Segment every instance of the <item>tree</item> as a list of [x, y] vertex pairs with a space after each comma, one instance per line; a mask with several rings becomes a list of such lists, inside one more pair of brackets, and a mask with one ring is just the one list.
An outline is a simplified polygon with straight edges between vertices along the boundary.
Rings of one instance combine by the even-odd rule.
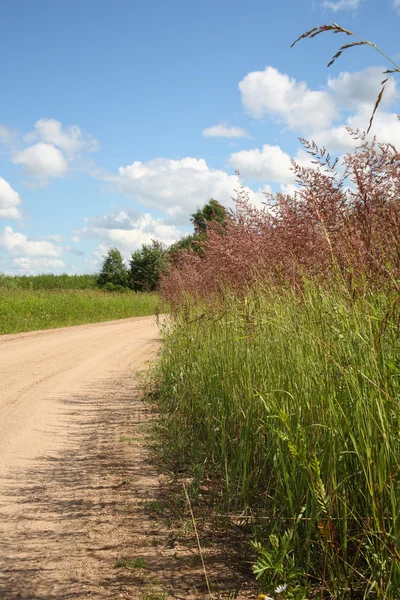
[[207, 226], [207, 222], [215, 221], [224, 226], [226, 223], [229, 216], [224, 206], [214, 199], [211, 198], [201, 209], [199, 208], [196, 212], [191, 215], [191, 223], [194, 225], [195, 233], [199, 235], [206, 232]]
[[194, 233], [186, 235], [169, 247], [169, 258], [174, 265], [178, 264], [180, 254], [183, 250], [196, 252], [201, 258], [203, 255], [203, 244], [207, 239], [207, 224], [213, 222], [217, 222], [224, 228], [230, 216], [224, 206], [214, 199], [210, 199], [204, 206], [191, 215], [190, 220], [195, 229]]
[[169, 258], [174, 265], [176, 263], [182, 250], [186, 250], [187, 251], [191, 250], [196, 252], [201, 256], [201, 243], [205, 238], [205, 234], [200, 234], [192, 233], [194, 234], [189, 234], [181, 238], [169, 247], [168, 254], [169, 254]]
[[129, 276], [120, 251], [115, 247], [111, 247], [106, 255], [100, 272], [97, 281], [97, 285], [102, 288], [108, 290], [119, 290], [129, 288]]
[[132, 257], [130, 263], [130, 286], [136, 291], [153, 291], [157, 289], [160, 281], [160, 273], [167, 273], [167, 257], [168, 255], [166, 246], [161, 242], [153, 240], [149, 245], [143, 244], [141, 249], [132, 253]]

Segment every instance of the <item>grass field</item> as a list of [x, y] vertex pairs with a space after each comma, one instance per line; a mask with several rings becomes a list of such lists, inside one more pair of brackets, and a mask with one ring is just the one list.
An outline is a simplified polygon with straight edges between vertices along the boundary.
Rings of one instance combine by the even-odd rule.
[[12, 333], [69, 326], [125, 318], [153, 315], [160, 300], [156, 294], [126, 292], [128, 293], [106, 292], [95, 289], [41, 289], [4, 286], [0, 286], [0, 334]]

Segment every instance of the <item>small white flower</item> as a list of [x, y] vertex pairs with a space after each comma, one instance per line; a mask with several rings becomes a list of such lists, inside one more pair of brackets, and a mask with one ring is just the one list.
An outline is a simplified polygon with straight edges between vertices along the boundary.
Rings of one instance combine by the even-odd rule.
[[281, 584], [283, 585], [279, 585], [275, 590], [274, 589], [275, 593], [279, 594], [285, 591], [287, 587], [287, 584]]

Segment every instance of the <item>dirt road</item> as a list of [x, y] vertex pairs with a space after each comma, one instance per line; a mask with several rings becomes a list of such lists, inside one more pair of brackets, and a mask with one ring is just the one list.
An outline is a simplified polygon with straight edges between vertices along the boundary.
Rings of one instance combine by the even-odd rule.
[[[116, 560], [135, 534], [134, 527], [126, 538], [124, 523], [118, 528], [112, 520], [123, 504], [121, 497], [134, 474], [137, 502], [143, 496], [151, 499], [158, 482], [150, 466], [145, 472], [135, 472], [135, 464], [125, 460], [128, 436], [148, 420], [148, 409], [138, 399], [136, 372], [156, 356], [158, 345], [158, 331], [154, 318], [146, 317], [56, 330], [0, 336], [0, 600], [39, 598], [45, 600], [64, 598], [132, 598], [132, 589], [115, 570]], [[147, 524], [140, 523], [141, 534]]]

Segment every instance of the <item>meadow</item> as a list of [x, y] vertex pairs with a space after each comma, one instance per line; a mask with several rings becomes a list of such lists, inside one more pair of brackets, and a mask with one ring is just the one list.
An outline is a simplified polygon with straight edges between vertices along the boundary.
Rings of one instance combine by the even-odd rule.
[[38, 276], [9, 277], [1, 276], [0, 281], [0, 334], [14, 333], [99, 322], [117, 319], [151, 315], [155, 313], [159, 298], [157, 294], [128, 292], [106, 292], [95, 288], [96, 277], [91, 275], [72, 276], [64, 275], [40, 275]]
[[157, 399], [163, 415], [160, 429], [164, 456], [176, 473], [190, 472], [203, 496], [211, 496], [212, 511], [252, 528], [255, 574], [268, 598], [374, 598], [395, 600], [400, 597], [400, 254], [400, 210], [398, 200], [400, 185], [400, 157], [391, 147], [360, 141], [360, 148], [343, 160], [352, 188], [343, 185], [342, 175], [322, 157], [320, 170], [295, 167], [300, 186], [297, 197], [280, 194], [268, 199], [265, 209], [255, 209], [242, 192], [223, 229], [217, 223], [209, 227], [201, 258], [193, 252], [184, 252], [162, 281], [162, 294], [172, 305], [172, 316], [160, 363], [155, 374]]

